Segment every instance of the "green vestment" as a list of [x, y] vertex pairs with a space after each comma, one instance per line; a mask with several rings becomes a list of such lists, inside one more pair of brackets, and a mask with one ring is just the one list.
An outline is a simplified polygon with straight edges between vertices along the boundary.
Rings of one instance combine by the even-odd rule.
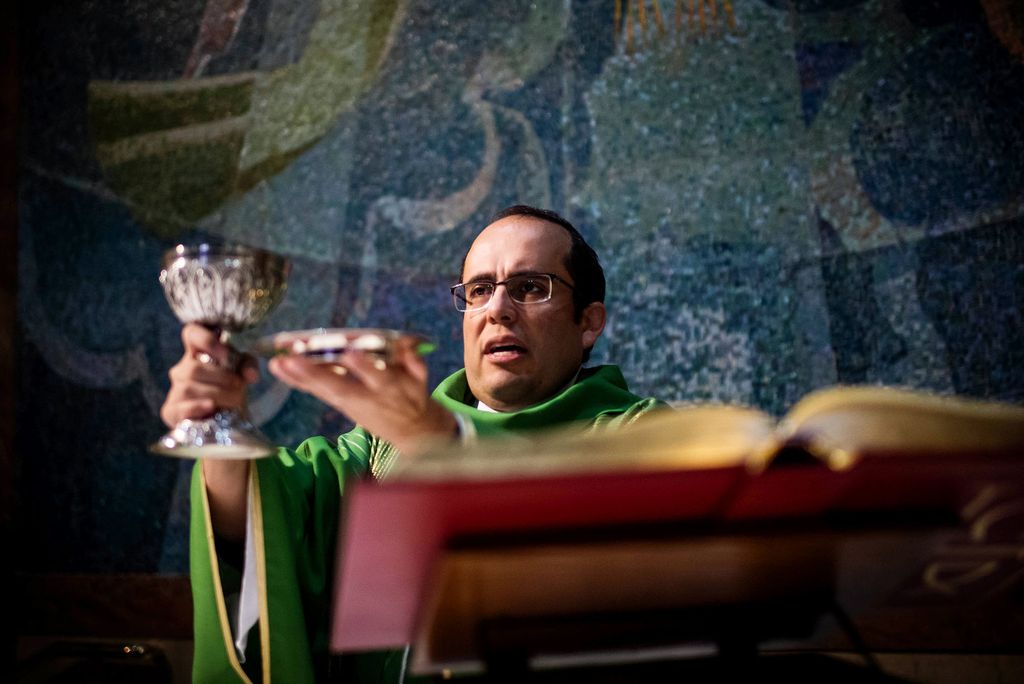
[[[350, 479], [386, 473], [398, 454], [391, 445], [358, 428], [338, 438], [336, 445], [321, 436], [308, 439], [293, 451], [281, 449], [277, 457], [257, 460], [251, 469], [252, 521], [259, 591], [259, 622], [251, 637], [244, 670], [236, 655], [225, 596], [237, 590], [240, 571], [229, 566], [216, 551], [201, 467], [195, 467], [192, 487], [191, 558], [195, 646], [193, 676], [195, 682], [247, 682], [255, 680], [293, 684], [323, 680], [327, 673], [329, 616], [338, 521], [344, 487]], [[513, 413], [490, 413], [472, 407], [464, 369], [441, 382], [432, 396], [446, 408], [467, 418], [481, 437], [546, 428], [569, 422], [585, 422], [594, 428], [622, 426], [662, 404], [653, 399], [643, 399], [629, 392], [617, 366], [583, 369], [577, 382], [546, 402]], [[401, 657], [382, 656], [376, 663], [388, 673], [401, 671]]]

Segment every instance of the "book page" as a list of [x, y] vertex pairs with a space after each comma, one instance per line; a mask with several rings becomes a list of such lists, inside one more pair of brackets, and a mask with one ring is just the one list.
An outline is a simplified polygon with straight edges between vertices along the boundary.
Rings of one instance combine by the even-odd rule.
[[397, 480], [499, 478], [533, 477], [559, 474], [624, 470], [701, 469], [741, 466], [759, 469], [774, 445], [774, 421], [767, 415], [754, 409], [728, 406], [709, 406], [669, 408], [645, 416], [629, 426], [617, 429], [594, 429], [578, 426], [562, 427], [554, 430], [481, 440], [463, 447], [434, 449], [414, 459], [403, 459], [388, 478]]
[[839, 387], [818, 391], [800, 401], [787, 415], [780, 425], [779, 436], [800, 444], [837, 470], [848, 467], [866, 452], [942, 453], [975, 453], [979, 455], [1024, 455], [1024, 407], [883, 387]]

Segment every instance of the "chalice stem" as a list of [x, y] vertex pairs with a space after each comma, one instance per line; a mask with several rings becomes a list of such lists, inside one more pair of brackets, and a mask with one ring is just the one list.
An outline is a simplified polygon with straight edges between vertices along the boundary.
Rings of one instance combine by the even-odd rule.
[[225, 346], [227, 353], [226, 359], [223, 363], [219, 362], [214, 358], [204, 354], [199, 360], [205, 363], [210, 363], [218, 366], [236, 374], [240, 373], [245, 360], [245, 355], [236, 349], [231, 342], [231, 332], [214, 326], [206, 326], [206, 328], [218, 336], [218, 341]]
[[[247, 355], [235, 348], [231, 342], [231, 331], [212, 326], [204, 326], [218, 337], [218, 341], [226, 348], [226, 359], [222, 362], [204, 352], [199, 355], [198, 359], [201, 363], [208, 364], [222, 368], [235, 374], [240, 375], [246, 360]], [[248, 423], [251, 423], [251, 417], [246, 406], [238, 409], [217, 409], [214, 413], [233, 414], [243, 419]]]

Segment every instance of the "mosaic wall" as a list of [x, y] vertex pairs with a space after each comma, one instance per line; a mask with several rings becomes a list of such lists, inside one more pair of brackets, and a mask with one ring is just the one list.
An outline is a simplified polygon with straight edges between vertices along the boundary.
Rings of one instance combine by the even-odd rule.
[[[461, 365], [460, 322], [445, 292], [473, 236], [495, 210], [517, 201], [555, 208], [576, 222], [601, 253], [609, 277], [611, 321], [594, 360], [620, 363], [636, 391], [672, 400], [735, 400], [780, 413], [809, 390], [836, 383], [884, 383], [1021, 402], [1024, 397], [1024, 6], [1016, 0], [556, 0], [179, 0], [164, 3], [77, 0], [24, 4], [19, 24], [23, 118], [20, 155], [18, 454], [23, 571], [180, 573], [185, 570], [188, 463], [151, 456], [144, 447], [163, 431], [156, 413], [169, 384], [165, 374], [181, 353], [179, 328], [156, 281], [161, 252], [181, 240], [222, 237], [285, 252], [295, 264], [287, 298], [261, 330], [368, 325], [422, 330], [441, 343], [429, 360], [435, 381]], [[280, 444], [341, 429], [344, 419], [266, 378], [254, 389], [254, 418]]]

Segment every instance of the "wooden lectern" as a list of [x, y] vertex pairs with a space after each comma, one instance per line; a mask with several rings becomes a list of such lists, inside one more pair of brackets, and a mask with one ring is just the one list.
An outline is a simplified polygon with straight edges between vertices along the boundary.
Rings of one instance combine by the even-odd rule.
[[[693, 434], [684, 410], [611, 435], [555, 434], [525, 445], [489, 445], [426, 456], [386, 483], [360, 482], [347, 492], [339, 550], [332, 641], [334, 651], [360, 651], [413, 644], [413, 673], [479, 672], [520, 675], [538, 667], [607, 662], [619, 657], [641, 662], [647, 652], [677, 659], [689, 653], [716, 653], [721, 663], [749, 663], [765, 644], [805, 644], [813, 648], [868, 651], [881, 648], [1024, 650], [1024, 610], [991, 611], [991, 602], [1024, 573], [1024, 411], [1008, 408], [987, 423], [967, 426], [987, 433], [983, 440], [962, 436], [935, 443], [874, 446], [861, 425], [857, 445], [822, 456], [820, 444], [841, 442], [817, 428], [818, 447], [791, 426], [785, 439], [773, 438], [771, 449], [745, 448], [746, 459], [680, 442], [679, 434]], [[958, 403], [936, 418], [941, 425], [964, 415]], [[959, 632], [958, 621], [976, 626], [967, 637]], [[841, 429], [851, 430], [847, 414]]]

